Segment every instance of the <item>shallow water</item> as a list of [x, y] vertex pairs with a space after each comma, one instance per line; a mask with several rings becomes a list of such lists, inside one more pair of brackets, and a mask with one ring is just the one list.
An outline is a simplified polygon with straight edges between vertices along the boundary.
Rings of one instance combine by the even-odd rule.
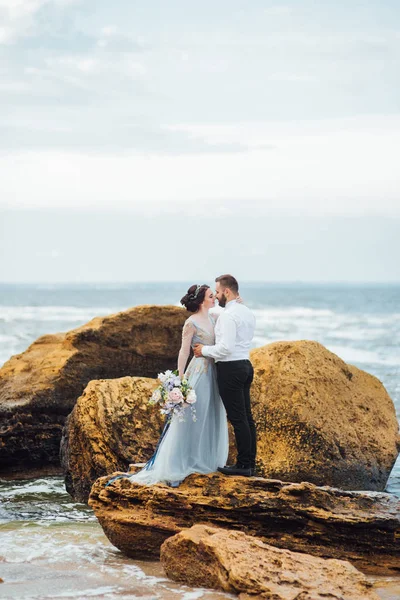
[[[110, 600], [139, 598], [148, 599], [183, 600], [220, 600], [234, 598], [228, 594], [176, 584], [166, 578], [159, 563], [135, 561], [124, 556], [109, 543], [89, 506], [73, 502], [64, 489], [63, 479], [58, 476], [34, 480], [13, 482], [0, 481], [0, 576], [4, 581], [0, 586], [0, 597], [5, 600], [30, 600], [75, 599]], [[400, 577], [371, 578], [378, 586], [377, 591], [383, 600], [400, 600]]]
[[8, 482], [0, 481], [0, 577], [5, 581], [0, 586], [0, 597], [5, 599], [36, 600], [59, 598], [84, 599], [153, 598], [194, 600], [203, 596], [208, 600], [231, 597], [226, 594], [205, 590], [195, 589], [176, 584], [166, 578], [158, 562], [137, 562], [125, 557], [109, 543], [89, 506], [74, 503], [64, 488], [63, 478], [54, 477], [29, 481]]

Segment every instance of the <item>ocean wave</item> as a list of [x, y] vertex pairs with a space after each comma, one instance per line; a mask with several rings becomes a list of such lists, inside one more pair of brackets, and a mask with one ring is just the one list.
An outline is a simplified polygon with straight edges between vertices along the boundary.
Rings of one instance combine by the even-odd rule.
[[0, 479], [0, 494], [2, 501], [0, 512], [0, 523], [4, 525], [11, 522], [20, 524], [23, 529], [29, 521], [49, 527], [52, 523], [74, 522], [90, 522], [95, 520], [92, 510], [86, 505], [74, 502], [65, 489], [64, 480], [59, 477], [10, 482]]
[[321, 309], [299, 306], [295, 306], [291, 307], [273, 307], [252, 309], [254, 314], [255, 314], [257, 321], [260, 320], [283, 319], [304, 318], [316, 317], [329, 318], [335, 315], [334, 311], [327, 309]]
[[97, 316], [105, 316], [119, 312], [126, 309], [128, 307], [85, 307], [83, 308], [71, 306], [0, 306], [0, 322], [10, 323], [14, 321], [51, 321], [74, 322], [82, 321], [85, 322]]
[[[21, 529], [10, 529], [2, 532], [0, 543], [0, 552], [3, 556], [2, 573], [5, 582], [2, 586], [2, 591], [8, 590], [8, 584], [26, 592], [17, 597], [26, 599], [75, 598], [97, 597], [118, 598], [122, 597], [169, 598], [177, 597], [183, 600], [195, 600], [203, 596], [230, 597], [225, 594], [199, 588], [183, 586], [168, 579], [163, 572], [159, 562], [134, 561], [125, 556], [113, 546], [105, 536], [98, 522], [90, 524], [77, 524], [54, 526], [47, 530], [42, 527]], [[56, 585], [56, 595], [48, 585], [49, 581], [57, 582], [60, 576], [63, 578], [62, 585]], [[106, 595], [97, 595], [107, 590]]]
[[346, 313], [338, 312], [328, 309], [316, 309], [304, 307], [291, 307], [273, 308], [268, 307], [253, 310], [258, 323], [290, 323], [295, 324], [298, 320], [303, 324], [322, 323], [330, 329], [333, 329], [352, 325], [358, 328], [371, 329], [375, 331], [379, 328], [384, 332], [389, 327], [400, 325], [400, 315], [397, 313], [373, 314], [363, 313]]
[[335, 345], [327, 344], [326, 347], [332, 352], [337, 355], [345, 361], [349, 363], [357, 363], [373, 365], [400, 366], [400, 357], [395, 355], [384, 357], [379, 355], [378, 352], [374, 351], [357, 348], [351, 347], [353, 346]]
[[382, 328], [378, 328], [374, 329], [370, 328], [342, 328], [337, 330], [331, 331], [329, 333], [329, 337], [336, 339], [341, 339], [353, 341], [374, 341], [386, 336], [387, 336], [389, 330]]
[[66, 496], [64, 481], [62, 478], [55, 477], [53, 478], [48, 478], [29, 480], [8, 481], [0, 480], [0, 490], [2, 498], [17, 498], [29, 495], [35, 495], [36, 498], [51, 495], [57, 495]]

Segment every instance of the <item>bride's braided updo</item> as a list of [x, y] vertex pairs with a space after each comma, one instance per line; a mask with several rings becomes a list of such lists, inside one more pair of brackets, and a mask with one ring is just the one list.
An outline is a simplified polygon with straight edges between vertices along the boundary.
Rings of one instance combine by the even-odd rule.
[[200, 306], [204, 300], [206, 291], [211, 287], [206, 284], [200, 285], [193, 284], [188, 290], [185, 296], [183, 296], [180, 302], [190, 312], [197, 312]]

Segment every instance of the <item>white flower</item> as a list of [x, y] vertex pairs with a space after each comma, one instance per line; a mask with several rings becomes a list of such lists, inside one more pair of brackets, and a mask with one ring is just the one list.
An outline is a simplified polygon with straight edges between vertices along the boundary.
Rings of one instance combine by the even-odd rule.
[[197, 399], [196, 392], [192, 389], [191, 389], [188, 394], [186, 398], [186, 402], [189, 404], [193, 404], [195, 403]]
[[155, 389], [151, 397], [151, 401], [155, 403], [158, 403], [162, 398], [162, 396], [160, 391], [157, 387], [157, 389]]

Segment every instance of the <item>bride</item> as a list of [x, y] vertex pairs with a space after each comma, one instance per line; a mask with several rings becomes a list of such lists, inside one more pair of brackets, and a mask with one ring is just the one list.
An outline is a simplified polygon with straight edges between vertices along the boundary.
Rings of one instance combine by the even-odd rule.
[[141, 471], [129, 476], [132, 482], [150, 485], [159, 482], [164, 482], [173, 487], [177, 487], [191, 473], [210, 473], [225, 465], [228, 455], [228, 431], [226, 413], [219, 394], [214, 360], [203, 357], [193, 357], [185, 371], [191, 347], [198, 343], [208, 345], [215, 345], [214, 327], [219, 314], [214, 311], [215, 301], [213, 293], [209, 285], [191, 285], [181, 302], [192, 315], [185, 321], [182, 333], [182, 343], [178, 358], [178, 370], [180, 378], [185, 374], [191, 388], [195, 390], [197, 396], [196, 407], [196, 421], [192, 420], [190, 409], [188, 409], [183, 422], [174, 415], [166, 433], [160, 440], [154, 455]]

